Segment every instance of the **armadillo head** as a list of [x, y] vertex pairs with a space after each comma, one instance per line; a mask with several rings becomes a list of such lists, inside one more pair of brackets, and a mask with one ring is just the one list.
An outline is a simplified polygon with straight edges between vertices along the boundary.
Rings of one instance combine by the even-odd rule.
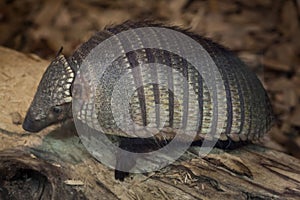
[[71, 110], [72, 106], [71, 103], [72, 99], [71, 94], [71, 87], [75, 75], [64, 56], [59, 54], [52, 62], [47, 69], [42, 78], [39, 85], [36, 93], [29, 109], [25, 118], [23, 125], [23, 129], [32, 132], [37, 132], [50, 125], [64, 120], [72, 117]]

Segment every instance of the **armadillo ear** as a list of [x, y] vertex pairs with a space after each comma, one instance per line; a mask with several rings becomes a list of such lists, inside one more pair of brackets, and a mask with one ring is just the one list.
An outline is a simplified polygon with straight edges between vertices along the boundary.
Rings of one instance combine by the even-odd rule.
[[61, 47], [57, 53], [55, 59], [56, 60], [61, 64], [62, 64], [62, 65], [65, 69], [70, 68], [69, 63], [68, 63], [66, 58], [65, 57], [62, 53], [63, 49], [63, 47]]
[[63, 54], [62, 55], [63, 47], [61, 47], [57, 53], [55, 59], [56, 61], [62, 65], [64, 69], [73, 71], [70, 66], [67, 60]]
[[62, 45], [61, 47], [57, 53], [56, 56], [57, 57], [62, 53], [63, 49]]

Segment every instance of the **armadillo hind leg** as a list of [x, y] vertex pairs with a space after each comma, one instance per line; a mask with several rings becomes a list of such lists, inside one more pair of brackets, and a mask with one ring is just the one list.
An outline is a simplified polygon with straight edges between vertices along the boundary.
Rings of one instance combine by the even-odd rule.
[[238, 142], [231, 140], [233, 139], [229, 139], [225, 141], [219, 140], [218, 140], [214, 147], [221, 149], [228, 150], [232, 150], [243, 146], [250, 143], [249, 141], [238, 141]]
[[[233, 140], [229, 138], [226, 140], [218, 140], [214, 145], [215, 148], [217, 148], [225, 150], [232, 150], [243, 146], [251, 143], [248, 141], [233, 141]], [[202, 140], [198, 140], [193, 142], [192, 142], [191, 146], [199, 146], [206, 147], [204, 146], [210, 147], [214, 141], [211, 141], [211, 144], [208, 140], [205, 146], [205, 143], [204, 145]]]

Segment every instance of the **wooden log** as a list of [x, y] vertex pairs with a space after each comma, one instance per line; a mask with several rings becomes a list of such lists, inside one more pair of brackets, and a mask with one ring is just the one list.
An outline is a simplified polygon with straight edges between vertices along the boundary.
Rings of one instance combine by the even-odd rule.
[[145, 174], [133, 174], [123, 182], [115, 181], [114, 176], [114, 171], [94, 159], [85, 149], [76, 133], [73, 122], [69, 121], [61, 125], [51, 126], [36, 134], [24, 132], [15, 117], [17, 112], [24, 117], [42, 74], [49, 63], [33, 55], [25, 55], [12, 50], [0, 47], [0, 138], [0, 199], [133, 199], [264, 199], [297, 199], [300, 195], [300, 160], [262, 144], [251, 145], [231, 151], [226, 151], [214, 149], [208, 156], [202, 158], [197, 155], [200, 147], [193, 147], [177, 161], [157, 172]]

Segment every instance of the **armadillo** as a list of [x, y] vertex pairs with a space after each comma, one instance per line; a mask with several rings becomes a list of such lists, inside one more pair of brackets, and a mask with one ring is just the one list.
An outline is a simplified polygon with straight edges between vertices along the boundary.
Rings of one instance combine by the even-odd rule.
[[[135, 22], [129, 21], [122, 24], [106, 28], [102, 31], [98, 32], [76, 50], [73, 55], [67, 58], [60, 54], [50, 64], [42, 78], [23, 124], [24, 129], [31, 132], [37, 132], [50, 125], [74, 117], [91, 128], [98, 129], [91, 121], [96, 120], [103, 128], [105, 134], [114, 135], [126, 138], [132, 137], [120, 130], [115, 122], [111, 113], [113, 109], [108, 100], [112, 98], [111, 87], [105, 87], [113, 82], [113, 74], [121, 67], [127, 70], [135, 68], [141, 63], [158, 63], [169, 66], [171, 70], [164, 71], [157, 68], [150, 76], [148, 70], [140, 70], [136, 73], [130, 74], [134, 84], [146, 83], [148, 78], [153, 78], [153, 73], [156, 80], [163, 79], [168, 80], [174, 90], [178, 89], [180, 95], [176, 97], [167, 89], [156, 84], [144, 84], [135, 92], [130, 101], [131, 117], [138, 124], [145, 126], [154, 121], [157, 126], [161, 125], [162, 111], [164, 107], [167, 113], [164, 117], [166, 122], [162, 128], [168, 139], [172, 139], [174, 130], [180, 128], [186, 130], [190, 128], [197, 132], [193, 142], [201, 141], [207, 133], [218, 130], [211, 126], [215, 110], [209, 93], [209, 89], [199, 73], [195, 72], [187, 61], [177, 55], [159, 49], [143, 48], [142, 43], [140, 48], [134, 51], [126, 52], [115, 61], [110, 67], [111, 73], [105, 79], [97, 81], [105, 86], [97, 98], [95, 116], [90, 114], [87, 106], [81, 108], [81, 112], [72, 114], [72, 92], [74, 81], [83, 61], [94, 48], [102, 42], [120, 33], [130, 30], [134, 33], [135, 29], [148, 27], [157, 28], [163, 28], [177, 31], [191, 38], [203, 47], [215, 63], [220, 74], [221, 89], [224, 99], [216, 99], [221, 103], [224, 114], [217, 119], [222, 121], [222, 127], [217, 128], [221, 135], [216, 145], [222, 148], [230, 148], [259, 139], [269, 130], [273, 122], [272, 108], [267, 94], [257, 76], [247, 68], [245, 64], [229, 50], [211, 40], [180, 28], [152, 22]], [[182, 80], [173, 77], [175, 71], [183, 75], [188, 81], [189, 88], [181, 90]], [[179, 42], [174, 40], [171, 45], [174, 49]], [[158, 104], [162, 107], [152, 108], [152, 104]], [[136, 35], [135, 42], [143, 39]], [[197, 57], [202, 52], [195, 52]], [[116, 178], [123, 179], [118, 174]], [[117, 48], [122, 49], [122, 44]], [[195, 91], [190, 93], [191, 88]], [[151, 108], [154, 113], [150, 114]]]

